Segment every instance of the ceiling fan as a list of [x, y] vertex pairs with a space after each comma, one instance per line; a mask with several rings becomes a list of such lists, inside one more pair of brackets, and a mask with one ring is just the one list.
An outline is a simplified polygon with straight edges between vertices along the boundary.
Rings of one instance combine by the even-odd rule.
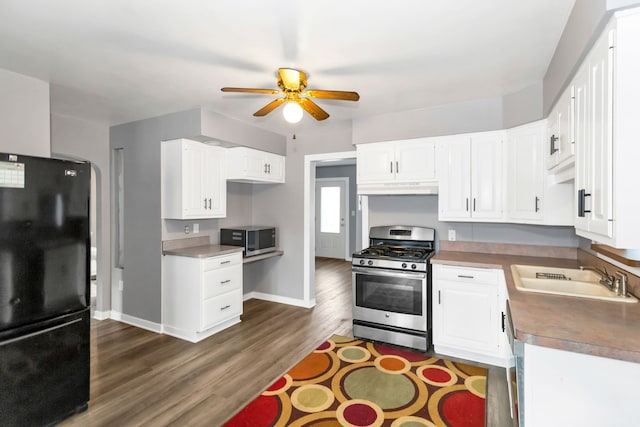
[[277, 84], [280, 90], [270, 89], [223, 87], [222, 92], [236, 92], [270, 94], [281, 94], [285, 96], [274, 100], [253, 114], [255, 116], [264, 116], [272, 111], [281, 105], [286, 103], [284, 111], [284, 115], [286, 120], [292, 123], [298, 122], [302, 117], [302, 109], [319, 121], [329, 118], [329, 114], [321, 108], [314, 102], [310, 98], [356, 101], [360, 100], [358, 92], [325, 90], [305, 90], [307, 86], [307, 77], [305, 73], [299, 70], [288, 68], [280, 68], [278, 71], [278, 77]]

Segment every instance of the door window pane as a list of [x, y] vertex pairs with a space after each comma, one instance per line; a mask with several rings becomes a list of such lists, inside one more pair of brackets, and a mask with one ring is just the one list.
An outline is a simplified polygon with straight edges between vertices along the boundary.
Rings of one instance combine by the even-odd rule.
[[321, 188], [321, 196], [320, 200], [321, 206], [321, 233], [340, 233], [340, 199], [341, 199], [339, 186], [331, 187], [327, 186]]

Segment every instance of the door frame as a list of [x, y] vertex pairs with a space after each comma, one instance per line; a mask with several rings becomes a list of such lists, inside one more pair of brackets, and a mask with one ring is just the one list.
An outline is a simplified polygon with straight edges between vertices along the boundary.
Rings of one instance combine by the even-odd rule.
[[311, 307], [315, 306], [315, 285], [314, 281], [315, 269], [314, 255], [315, 241], [315, 192], [316, 166], [318, 162], [354, 159], [356, 158], [356, 151], [349, 151], [347, 152], [339, 152], [308, 155], [304, 155], [304, 210], [303, 219], [304, 223], [303, 242], [303, 298], [306, 307]]
[[[330, 177], [326, 178], [316, 178], [315, 183], [321, 182], [340, 181], [345, 182], [345, 202], [343, 215], [345, 219], [345, 233], [344, 260], [349, 261], [351, 260], [350, 245], [351, 242], [350, 237], [350, 230], [349, 226], [350, 218], [350, 207], [349, 200], [351, 195], [349, 187], [350, 183], [349, 181], [349, 177]], [[314, 234], [316, 233], [315, 220], [314, 222]], [[314, 192], [316, 199], [317, 197], [317, 193], [315, 193], [315, 187]], [[315, 237], [314, 242], [315, 244]], [[315, 254], [315, 248], [314, 251]]]

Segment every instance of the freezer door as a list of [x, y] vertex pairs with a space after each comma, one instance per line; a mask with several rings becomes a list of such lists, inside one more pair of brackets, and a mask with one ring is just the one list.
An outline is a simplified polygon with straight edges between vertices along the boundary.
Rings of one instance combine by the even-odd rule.
[[0, 331], [11, 329], [34, 322], [81, 310], [89, 305], [89, 220], [90, 164], [24, 156], [14, 156], [0, 153]]
[[0, 339], [0, 426], [41, 426], [54, 424], [75, 413], [86, 409], [89, 398], [90, 360], [89, 329], [90, 325], [89, 308], [79, 313], [63, 316], [20, 329], [21, 335], [6, 339]]

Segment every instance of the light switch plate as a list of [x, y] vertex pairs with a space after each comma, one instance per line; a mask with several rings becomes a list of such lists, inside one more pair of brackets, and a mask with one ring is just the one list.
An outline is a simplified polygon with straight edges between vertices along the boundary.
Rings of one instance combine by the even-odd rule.
[[193, 226], [193, 233], [199, 233], [199, 223], [194, 223]]
[[456, 231], [455, 229], [452, 229], [448, 230], [448, 240], [451, 241], [455, 241], [456, 239]]

